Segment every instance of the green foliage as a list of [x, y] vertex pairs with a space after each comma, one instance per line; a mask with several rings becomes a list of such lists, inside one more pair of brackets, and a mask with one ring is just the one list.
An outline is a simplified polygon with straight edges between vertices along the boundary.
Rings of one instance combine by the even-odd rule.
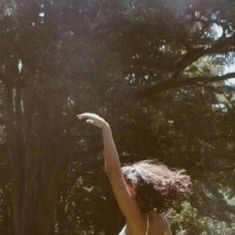
[[233, 234], [234, 230], [234, 228], [230, 227], [223, 222], [217, 221], [209, 217], [203, 216], [201, 216], [197, 209], [192, 207], [188, 202], [184, 202], [181, 206], [181, 212], [179, 213], [174, 210], [170, 211], [169, 213], [169, 217], [171, 220], [171, 225], [176, 234], [179, 235], [189, 234], [196, 235], [207, 235], [212, 234], [210, 235], [223, 234]]
[[182, 235], [185, 234], [200, 234], [207, 229], [208, 218], [203, 218], [203, 217], [199, 215], [198, 211], [189, 204], [190, 203], [184, 202], [186, 203], [182, 203], [182, 210], [180, 214], [175, 211], [172, 211], [170, 216], [172, 217], [171, 219], [172, 223], [172, 227], [175, 228], [176, 234]]

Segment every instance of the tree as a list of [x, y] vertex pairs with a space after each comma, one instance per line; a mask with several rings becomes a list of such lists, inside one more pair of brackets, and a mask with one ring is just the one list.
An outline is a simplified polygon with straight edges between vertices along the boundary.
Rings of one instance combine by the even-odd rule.
[[[26, 0], [22, 1], [1, 1], [0, 55], [1, 65], [0, 73], [3, 122], [2, 120], [1, 146], [3, 150], [3, 157], [8, 167], [3, 167], [8, 177], [1, 187], [7, 186], [2, 195], [11, 194], [11, 206], [7, 202], [3, 212], [11, 208], [13, 234], [36, 234], [71, 233], [70, 222], [75, 234], [81, 234], [82, 230], [101, 232], [105, 230], [106, 234], [115, 234], [120, 225], [113, 226], [118, 218], [118, 211], [109, 188], [99, 187], [97, 181], [103, 182], [104, 174], [100, 173], [101, 161], [93, 157], [101, 155], [102, 145], [98, 131], [94, 133], [84, 127], [76, 125], [75, 113], [89, 110], [100, 113], [111, 122], [119, 150], [124, 162], [133, 162], [147, 157], [156, 158], [172, 166], [185, 167], [194, 178], [196, 190], [192, 203], [200, 212], [212, 217], [229, 222], [234, 209], [223, 196], [231, 190], [234, 194], [233, 176], [234, 124], [234, 104], [230, 97], [233, 91], [226, 90], [221, 81], [234, 77], [234, 73], [222, 74], [214, 69], [214, 65], [220, 66], [231, 62], [235, 48], [234, 31], [234, 4], [230, 1], [185, 1], [115, 1], [100, 1], [96, 0], [82, 1], [43, 1]], [[117, 215], [107, 223], [107, 216], [100, 220], [104, 211], [108, 211], [108, 205], [113, 205], [112, 213]], [[221, 94], [228, 99], [223, 104], [227, 109], [221, 110]], [[99, 208], [98, 218], [93, 208]], [[219, 201], [222, 207], [215, 208]], [[219, 180], [215, 170], [220, 172]], [[212, 65], [206, 66], [207, 60]]]

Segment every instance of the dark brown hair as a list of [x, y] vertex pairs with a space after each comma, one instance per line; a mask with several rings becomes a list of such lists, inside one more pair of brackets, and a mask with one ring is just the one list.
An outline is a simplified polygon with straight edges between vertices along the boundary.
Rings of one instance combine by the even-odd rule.
[[143, 213], [149, 212], [154, 209], [159, 213], [165, 212], [172, 207], [176, 207], [182, 201], [187, 199], [191, 193], [191, 181], [190, 176], [186, 175], [184, 170], [175, 169], [171, 169], [162, 163], [156, 162], [150, 160], [146, 160], [122, 167], [122, 171], [127, 184], [132, 187], [136, 190], [136, 199], [138, 204], [140, 208]]

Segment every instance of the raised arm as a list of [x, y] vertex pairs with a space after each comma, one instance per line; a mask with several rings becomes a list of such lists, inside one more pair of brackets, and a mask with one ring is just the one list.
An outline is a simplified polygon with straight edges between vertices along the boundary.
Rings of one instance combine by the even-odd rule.
[[91, 124], [97, 127], [102, 128], [103, 133], [104, 153], [105, 171], [110, 181], [112, 188], [113, 192], [121, 210], [127, 220], [138, 224], [142, 224], [141, 214], [140, 210], [135, 200], [130, 196], [126, 186], [125, 181], [122, 174], [121, 169], [118, 152], [117, 151], [116, 146], [114, 142], [111, 129], [108, 123], [102, 118], [95, 114], [89, 113], [79, 114], [78, 117], [80, 119], [87, 119], [86, 122]]

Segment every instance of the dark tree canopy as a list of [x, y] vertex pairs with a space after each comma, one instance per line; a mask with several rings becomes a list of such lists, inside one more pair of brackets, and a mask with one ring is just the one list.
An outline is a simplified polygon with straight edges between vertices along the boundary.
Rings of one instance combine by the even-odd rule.
[[84, 111], [95, 112], [101, 115], [110, 122], [121, 159], [123, 164], [144, 159], [156, 159], [173, 167], [183, 167], [193, 177], [194, 193], [189, 203], [183, 203], [180, 211], [169, 211], [169, 217], [175, 234], [197, 234], [233, 234], [232, 222], [235, 213], [234, 190], [235, 124], [235, 88], [224, 82], [235, 77], [235, 70], [229, 73], [225, 68], [234, 63], [235, 47], [235, 3], [231, 0], [85, 0], [1, 0], [0, 5], [0, 208], [0, 234], [8, 235], [95, 234], [117, 234], [123, 221], [103, 170], [101, 132], [76, 122], [76, 114]]

